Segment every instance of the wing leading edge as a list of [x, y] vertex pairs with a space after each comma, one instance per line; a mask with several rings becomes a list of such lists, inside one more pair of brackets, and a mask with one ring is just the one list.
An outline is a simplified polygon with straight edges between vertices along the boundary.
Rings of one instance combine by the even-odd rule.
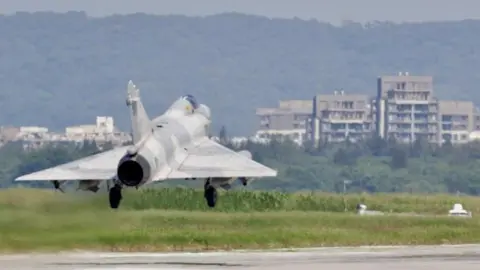
[[[172, 179], [222, 177], [276, 177], [278, 172], [257, 162], [246, 156], [229, 149], [207, 138], [205, 138], [195, 145], [188, 149], [186, 158], [164, 177], [159, 177], [165, 180]], [[60, 165], [21, 176], [15, 179], [15, 181], [51, 181], [55, 180], [62, 181], [87, 180], [108, 180], [115, 176], [119, 160], [124, 156], [129, 146], [123, 146]]]
[[18, 177], [14, 181], [43, 181], [56, 180], [60, 181], [89, 180], [108, 180], [115, 176], [117, 167], [119, 161], [125, 154], [129, 146], [123, 146], [109, 150], [60, 165], [36, 172]]
[[220, 177], [274, 177], [278, 175], [276, 171], [253, 160], [246, 156], [229, 149], [215, 142], [208, 138], [204, 138], [195, 146], [187, 150], [188, 154], [181, 164], [167, 175], [166, 179], [195, 178]]

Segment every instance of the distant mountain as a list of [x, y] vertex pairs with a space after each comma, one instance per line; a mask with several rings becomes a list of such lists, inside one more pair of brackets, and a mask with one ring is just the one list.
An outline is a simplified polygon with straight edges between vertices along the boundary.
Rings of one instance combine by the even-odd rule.
[[375, 94], [376, 76], [409, 70], [410, 74], [434, 75], [436, 93], [441, 98], [471, 99], [479, 104], [480, 66], [480, 21], [472, 21], [398, 24], [378, 22], [365, 25], [350, 23], [340, 27], [314, 21], [279, 19], [229, 13], [206, 17], [156, 16], [140, 14], [92, 19], [79, 11], [64, 14], [44, 13], [20, 13], [10, 16], [0, 16], [0, 78], [2, 82], [0, 93], [0, 125], [44, 125], [58, 130], [65, 126], [95, 122], [95, 115], [112, 115], [121, 129], [129, 129], [129, 120], [124, 101], [127, 83], [130, 78], [140, 87], [149, 113], [153, 116], [160, 113], [178, 96], [189, 93], [211, 106], [216, 130], [225, 124], [229, 132], [244, 135], [253, 132], [255, 127], [255, 108], [261, 106], [276, 106], [278, 99], [307, 99], [318, 93], [330, 93], [336, 88], [342, 88], [347, 92]]

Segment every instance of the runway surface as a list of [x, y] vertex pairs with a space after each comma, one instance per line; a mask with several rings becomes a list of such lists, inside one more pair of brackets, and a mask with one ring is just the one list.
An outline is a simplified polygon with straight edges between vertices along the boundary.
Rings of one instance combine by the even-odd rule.
[[401, 247], [377, 247], [301, 249], [289, 251], [248, 251], [196, 253], [92, 253], [88, 252], [26, 255], [8, 255], [0, 256], [0, 269], [16, 269], [20, 270], [33, 269], [50, 269], [54, 270], [73, 269], [97, 270], [104, 269], [130, 270], [141, 269], [162, 269], [166, 270], [185, 269], [247, 269], [254, 270], [265, 269], [290, 270], [323, 269], [350, 270], [395, 269], [416, 270], [424, 269], [447, 270], [478, 270], [480, 266], [480, 245], [463, 245], [459, 246]]

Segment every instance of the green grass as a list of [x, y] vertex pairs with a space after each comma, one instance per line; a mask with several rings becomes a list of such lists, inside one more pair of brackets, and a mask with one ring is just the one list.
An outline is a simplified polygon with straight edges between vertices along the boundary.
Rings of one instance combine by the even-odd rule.
[[[480, 221], [475, 215], [480, 204], [478, 199], [469, 197], [427, 196], [388, 195], [369, 196], [362, 198], [370, 207], [385, 210], [438, 214], [444, 214], [458, 200], [474, 212], [473, 219], [459, 219], [444, 217], [404, 217], [394, 216], [360, 217], [350, 213], [331, 213], [344, 210], [342, 196], [325, 194], [300, 194], [286, 195], [264, 192], [231, 192], [221, 194], [218, 210], [205, 209], [201, 192], [188, 189], [172, 189], [145, 191], [131, 191], [125, 194], [121, 209], [114, 211], [108, 208], [106, 192], [99, 194], [64, 194], [43, 190], [25, 190], [18, 189], [0, 191], [0, 252], [70, 250], [75, 249], [157, 251], [256, 248], [363, 245], [480, 243]], [[345, 198], [351, 210], [360, 198], [352, 195]]]
[[[332, 212], [355, 211], [357, 203], [365, 203], [369, 209], [395, 213], [406, 212], [425, 214], [446, 214], [455, 203], [462, 203], [465, 208], [476, 213], [480, 213], [480, 197], [443, 195], [428, 195], [422, 194], [418, 195], [400, 194], [378, 194], [372, 195], [353, 194], [344, 196], [339, 194], [312, 192], [285, 193], [270, 191], [251, 191], [239, 189], [226, 192], [220, 192], [218, 204], [214, 211], [225, 212], [253, 212], [276, 211], [315, 211]], [[144, 209], [187, 210], [194, 211], [213, 211], [207, 207], [203, 197], [203, 191], [189, 188], [164, 188], [166, 189], [130, 190], [125, 194], [122, 208], [139, 210]], [[106, 193], [96, 196], [95, 203], [103, 209], [107, 204]]]

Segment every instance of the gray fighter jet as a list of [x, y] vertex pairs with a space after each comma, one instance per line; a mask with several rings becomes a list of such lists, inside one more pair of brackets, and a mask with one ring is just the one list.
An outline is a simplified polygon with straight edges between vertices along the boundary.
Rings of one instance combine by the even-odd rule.
[[153, 182], [174, 179], [196, 180], [201, 179], [205, 181], [204, 188], [204, 195], [209, 207], [215, 207], [217, 199], [217, 188], [228, 189], [234, 181], [238, 180], [244, 185], [259, 177], [273, 177], [277, 176], [277, 171], [253, 161], [250, 152], [245, 150], [236, 152], [225, 147], [210, 139], [209, 132], [211, 121], [211, 113], [209, 107], [204, 104], [199, 104], [193, 96], [189, 95], [182, 96], [169, 107], [165, 113], [152, 120], [148, 116], [141, 102], [139, 89], [129, 80], [126, 103], [130, 110], [133, 140], [131, 145], [120, 147], [40, 171], [18, 177], [14, 181], [52, 181], [55, 188], [60, 189], [61, 185], [67, 181], [78, 181], [78, 189], [97, 192], [101, 184], [105, 181], [109, 190], [109, 199], [111, 208], [118, 208], [122, 197], [121, 191], [125, 187], [133, 187], [137, 188]]

